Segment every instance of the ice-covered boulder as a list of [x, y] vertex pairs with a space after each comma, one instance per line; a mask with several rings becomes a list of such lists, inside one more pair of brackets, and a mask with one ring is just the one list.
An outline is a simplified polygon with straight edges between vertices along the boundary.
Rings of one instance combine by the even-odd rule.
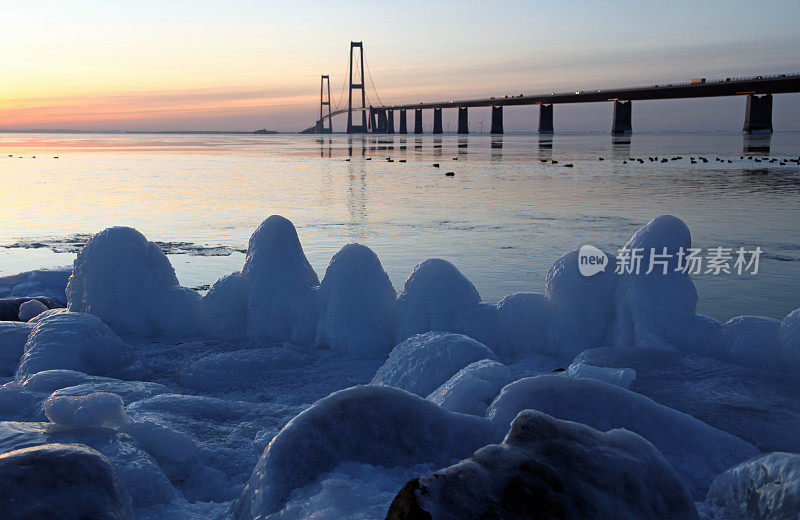
[[65, 305], [67, 300], [65, 290], [68, 279], [72, 271], [72, 267], [56, 267], [58, 268], [39, 269], [20, 273], [13, 275], [0, 277], [0, 298], [23, 297], [36, 297], [41, 296], [53, 299]]
[[613, 302], [619, 276], [613, 272], [614, 256], [607, 253], [607, 262], [610, 267], [591, 276], [584, 276], [579, 269], [579, 250], [574, 250], [558, 258], [549, 269], [546, 279], [545, 292], [553, 308], [547, 335], [547, 353], [566, 360], [571, 359], [584, 349], [602, 345], [613, 313]]
[[45, 370], [58, 369], [68, 369], [91, 375], [110, 375], [130, 365], [135, 360], [135, 352], [94, 315], [71, 312], [65, 312], [53, 315], [35, 325], [30, 334], [24, 347], [24, 352], [15, 374], [16, 381], [23, 385], [31, 375]]
[[638, 345], [643, 346], [672, 346], [684, 349], [692, 349], [687, 333], [693, 326], [697, 301], [697, 292], [688, 274], [679, 270], [679, 255], [682, 250], [686, 255], [691, 245], [691, 233], [683, 221], [673, 215], [662, 215], [652, 220], [636, 232], [624, 247], [628, 254], [621, 254], [618, 263], [629, 271], [620, 275], [614, 303], [614, 320], [611, 337], [605, 343], [619, 347]]
[[0, 376], [12, 375], [23, 353], [25, 344], [32, 328], [32, 325], [20, 322], [0, 322]]
[[203, 316], [203, 332], [208, 337], [230, 341], [238, 341], [247, 338], [247, 296], [248, 292], [246, 280], [242, 276], [240, 272], [235, 272], [216, 281], [202, 299], [201, 305]]
[[450, 411], [480, 416], [484, 415], [488, 406], [499, 393], [502, 388], [512, 380], [511, 370], [503, 364], [489, 359], [484, 359], [470, 364], [463, 368], [438, 388], [428, 395], [427, 399]]
[[605, 433], [581, 424], [559, 420], [533, 410], [525, 410], [517, 416], [503, 442], [483, 447], [468, 459], [432, 474], [410, 480], [400, 491], [389, 508], [386, 520], [476, 520], [489, 518], [518, 519], [554, 518], [608, 520], [626, 519], [637, 520], [696, 520], [698, 516], [691, 496], [675, 471], [654, 446], [631, 431], [616, 429]]
[[[84, 375], [81, 382], [77, 381], [73, 384], [64, 386], [64, 382], [58, 383], [59, 388], [52, 392], [51, 397], [66, 396], [84, 396], [95, 393], [109, 393], [118, 395], [126, 406], [134, 402], [169, 392], [168, 387], [158, 383], [143, 381], [127, 381], [111, 378]], [[25, 388], [33, 388], [46, 383], [43, 379], [38, 378], [51, 372], [63, 372], [61, 371], [46, 371], [35, 374], [26, 383]]]
[[396, 293], [376, 254], [366, 246], [353, 243], [345, 245], [332, 259], [319, 288], [319, 315], [316, 334], [316, 343], [326, 345], [338, 350], [361, 356], [384, 357], [394, 346], [395, 312]]
[[780, 321], [776, 319], [756, 316], [740, 316], [731, 319], [723, 325], [724, 343], [724, 349], [717, 357], [729, 362], [755, 368], [763, 368], [769, 370], [782, 370], [786, 368], [780, 354]]
[[53, 395], [44, 402], [44, 413], [51, 422], [65, 426], [86, 427], [100, 427], [104, 426], [119, 427], [125, 425], [128, 421], [123, 402], [120, 396], [112, 393], [102, 392], [97, 392], [79, 396], [67, 395]]
[[37, 299], [32, 299], [21, 304], [18, 313], [18, 317], [19, 321], [26, 322], [45, 311], [49, 308]]
[[95, 315], [117, 332], [125, 334], [183, 336], [197, 334], [200, 326], [200, 296], [192, 290], [179, 286], [174, 270], [169, 261], [157, 244], [150, 242], [137, 230], [127, 227], [111, 227], [93, 236], [77, 256], [66, 290], [69, 311], [89, 313]]
[[393, 349], [385, 363], [379, 368], [372, 380], [372, 384], [377, 384], [397, 387], [424, 397], [428, 395], [462, 369], [471, 363], [484, 359], [497, 361], [497, 357], [488, 347], [473, 339], [462, 335], [443, 332], [428, 332], [408, 338]]
[[785, 363], [785, 367], [789, 370], [795, 371], [800, 370], [800, 309], [795, 309], [782, 320], [780, 328], [780, 354]]
[[504, 360], [516, 359], [532, 353], [542, 354], [547, 352], [547, 342], [548, 330], [553, 313], [552, 306], [544, 293], [529, 293], [514, 293], [505, 297], [497, 304], [496, 319], [496, 330], [495, 341], [491, 346], [500, 358]]
[[654, 444], [675, 468], [688, 488], [697, 499], [704, 497], [710, 483], [717, 475], [733, 465], [759, 453], [754, 446], [730, 434], [707, 425], [688, 415], [661, 405], [646, 397], [605, 382], [588, 379], [576, 379], [555, 375], [546, 375], [519, 380], [506, 386], [489, 408], [487, 415], [498, 429], [505, 429], [521, 410], [534, 409], [560, 419], [579, 422], [603, 431], [622, 428], [635, 432]]
[[628, 389], [633, 381], [636, 379], [636, 370], [629, 368], [617, 368], [599, 367], [580, 362], [574, 362], [566, 369], [566, 375], [573, 378], [578, 378], [593, 379], [606, 382], [612, 384]]
[[465, 334], [485, 342], [494, 328], [493, 317], [495, 310], [494, 306], [481, 304], [479, 293], [471, 282], [452, 264], [445, 260], [435, 258], [426, 260], [417, 265], [405, 283], [404, 288], [397, 301], [397, 313], [398, 321], [395, 339], [400, 342], [414, 335], [432, 331], [444, 331]]
[[55, 519], [62, 520], [134, 520], [131, 499], [125, 486], [109, 460], [93, 449], [79, 444], [46, 444], [12, 451], [0, 455], [0, 503], [3, 518], [7, 520]]
[[253, 234], [250, 239], [242, 275], [247, 281], [249, 291], [247, 310], [247, 336], [254, 340], [289, 341], [298, 344], [310, 344], [313, 340], [316, 327], [316, 312], [315, 289], [319, 282], [316, 274], [305, 256], [294, 225], [288, 220], [278, 215], [272, 215], [265, 220]]
[[337, 392], [319, 401], [290, 421], [270, 443], [255, 468], [242, 493], [232, 506], [232, 516], [238, 520], [249, 520], [260, 515], [269, 515], [281, 510], [293, 491], [315, 481], [318, 475], [332, 470], [345, 461], [351, 461], [384, 467], [407, 466], [428, 462], [435, 464], [448, 464], [467, 455], [490, 441], [492, 433], [489, 422], [482, 418], [449, 412], [424, 399], [399, 389], [379, 386], [359, 386]]
[[713, 513], [713, 520], [745, 520], [758, 519], [781, 520], [796, 520], [800, 515], [800, 455], [796, 454], [778, 452], [765, 454], [735, 466], [717, 477], [711, 485], [705, 502]]

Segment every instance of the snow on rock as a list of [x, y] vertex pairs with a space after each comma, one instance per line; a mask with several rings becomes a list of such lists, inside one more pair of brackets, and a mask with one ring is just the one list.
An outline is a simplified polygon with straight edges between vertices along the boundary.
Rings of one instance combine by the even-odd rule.
[[711, 485], [705, 503], [714, 514], [713, 520], [743, 520], [758, 519], [781, 520], [796, 520], [800, 515], [800, 455], [796, 454], [779, 452], [765, 454], [735, 466], [717, 477]]
[[780, 330], [780, 350], [782, 359], [785, 361], [787, 369], [794, 371], [800, 370], [800, 309], [796, 309], [786, 316], [781, 323]]
[[546, 279], [545, 292], [553, 308], [547, 335], [547, 353], [568, 360], [587, 348], [601, 345], [608, 329], [613, 311], [613, 300], [619, 276], [613, 272], [614, 255], [607, 254], [609, 267], [592, 276], [584, 276], [579, 272], [579, 250], [574, 250], [558, 258], [549, 269]]
[[109, 460], [99, 452], [79, 444], [46, 444], [12, 451], [0, 455], [0, 501], [3, 505], [3, 518], [7, 520], [51, 519], [72, 520], [90, 519], [95, 520], [133, 520], [132, 503], [128, 491]]
[[316, 334], [316, 343], [329, 346], [337, 350], [361, 356], [374, 357], [385, 357], [394, 345], [395, 312], [396, 292], [375, 253], [367, 247], [359, 244], [352, 243], [346, 245], [333, 256], [319, 288], [319, 316]]
[[397, 322], [396, 339], [398, 343], [414, 335], [432, 331], [444, 331], [465, 334], [482, 341], [491, 341], [493, 332], [495, 307], [487, 304], [481, 304], [480, 297], [474, 286], [454, 265], [445, 260], [435, 258], [426, 260], [417, 265], [405, 283], [403, 292], [399, 296], [397, 302]]
[[496, 325], [497, 329], [496, 341], [491, 345], [493, 349], [501, 359], [506, 360], [516, 359], [532, 353], [537, 353], [541, 354], [547, 352], [547, 333], [552, 317], [552, 307], [544, 293], [517, 293], [506, 296], [498, 303], [496, 315], [497, 319]]
[[67, 301], [65, 290], [68, 279], [72, 271], [72, 267], [57, 267], [59, 268], [33, 270], [13, 275], [0, 277], [0, 298], [44, 296], [55, 300], [64, 305]]
[[157, 244], [150, 242], [137, 230], [127, 227], [111, 227], [93, 236], [77, 256], [66, 290], [69, 311], [93, 314], [119, 333], [145, 335], [188, 336], [198, 333], [200, 324], [200, 296], [192, 290], [179, 286], [173, 267]]
[[32, 299], [20, 305], [18, 315], [18, 319], [23, 322], [26, 322], [45, 311], [49, 308], [38, 300]]
[[566, 375], [573, 378], [581, 378], [597, 380], [619, 386], [626, 389], [630, 388], [631, 383], [636, 379], [636, 370], [629, 368], [615, 368], [599, 367], [579, 362], [574, 362], [566, 369]]
[[517, 416], [503, 442], [483, 447], [468, 459], [432, 474], [411, 480], [402, 488], [390, 506], [386, 520], [430, 519], [435, 520], [463, 520], [493, 518], [582, 518], [600, 520], [635, 519], [644, 520], [697, 520], [698, 516], [691, 496], [676, 472], [653, 445], [635, 433], [620, 429], [603, 433], [585, 425], [559, 420], [533, 410], [525, 410]]
[[782, 370], [786, 369], [780, 354], [780, 328], [781, 322], [777, 319], [753, 316], [741, 316], [730, 319], [723, 327], [724, 343], [724, 350], [715, 357], [744, 366], [774, 370]]
[[128, 420], [122, 399], [116, 394], [104, 392], [96, 392], [81, 396], [61, 395], [53, 395], [44, 402], [44, 410], [47, 417], [51, 422], [65, 426], [86, 427], [95, 427], [110, 426], [118, 428], [126, 424]]
[[497, 357], [489, 348], [475, 340], [464, 335], [442, 332], [429, 332], [408, 338], [393, 349], [385, 363], [380, 367], [373, 378], [372, 383], [400, 388], [423, 397], [428, 395], [462, 369], [471, 363], [484, 359], [497, 361]]
[[480, 416], [484, 415], [488, 406], [504, 386], [512, 381], [511, 371], [504, 364], [488, 359], [484, 359], [470, 364], [463, 368], [442, 385], [427, 396], [427, 400], [431, 401], [449, 411]]
[[[637, 345], [691, 347], [685, 333], [692, 327], [697, 301], [697, 293], [693, 283], [687, 274], [677, 271], [679, 249], [686, 251], [691, 247], [691, 233], [683, 221], [673, 215], [662, 215], [652, 220], [633, 235], [623, 249], [640, 258], [639, 275], [634, 272], [620, 275], [614, 303], [614, 320], [611, 337], [606, 343], [618, 347]], [[657, 263], [661, 258], [650, 255], [652, 248], [658, 256], [664, 253], [671, 255], [664, 264]], [[647, 275], [652, 258], [653, 270]], [[662, 273], [666, 264], [667, 274]], [[618, 262], [624, 262], [622, 255]]]
[[316, 312], [315, 289], [319, 282], [316, 274], [305, 256], [294, 225], [288, 220], [278, 215], [272, 215], [265, 220], [251, 236], [242, 273], [248, 284], [247, 317], [247, 336], [254, 340], [285, 341], [306, 345], [313, 341], [316, 327]]
[[424, 463], [446, 464], [465, 456], [490, 441], [493, 433], [490, 424], [482, 418], [449, 412], [424, 399], [399, 389], [379, 386], [358, 386], [337, 392], [317, 402], [294, 418], [276, 435], [262, 455], [241, 495], [233, 503], [231, 513], [238, 520], [250, 520], [256, 516], [276, 513], [283, 508], [293, 491], [314, 482], [320, 474], [331, 471], [346, 461], [386, 467], [407, 466]]
[[0, 323], [0, 376], [5, 376], [12, 375], [19, 362], [24, 350], [24, 346], [32, 329], [32, 325], [20, 322], [6, 322], [4, 321]]
[[96, 450], [109, 459], [124, 483], [136, 508], [169, 502], [175, 495], [174, 489], [153, 458], [130, 436], [115, 429], [107, 428], [68, 428], [50, 423], [28, 422], [0, 422], [0, 453], [43, 444], [58, 443], [77, 443], [85, 445]]
[[304, 351], [288, 345], [275, 348], [251, 349], [212, 354], [194, 361], [190, 362], [181, 369], [179, 383], [186, 387], [201, 390], [217, 391], [230, 389], [251, 387], [268, 378], [277, 371], [299, 368], [310, 363], [313, 359]]
[[56, 313], [37, 323], [29, 336], [24, 348], [24, 353], [15, 374], [16, 381], [23, 385], [31, 375], [45, 370], [58, 369], [68, 369], [91, 375], [109, 375], [130, 365], [135, 360], [135, 352], [94, 315], [73, 312]]
[[661, 405], [644, 396], [607, 383], [590, 379], [576, 379], [555, 375], [545, 375], [520, 380], [506, 386], [487, 411], [487, 415], [498, 429], [505, 429], [520, 410], [534, 409], [560, 419], [580, 422], [602, 431], [618, 428], [624, 428], [639, 434], [655, 445], [678, 472], [689, 489], [696, 498], [704, 497], [710, 483], [717, 475], [733, 465], [759, 453], [754, 446], [730, 434], [712, 427], [688, 415]]

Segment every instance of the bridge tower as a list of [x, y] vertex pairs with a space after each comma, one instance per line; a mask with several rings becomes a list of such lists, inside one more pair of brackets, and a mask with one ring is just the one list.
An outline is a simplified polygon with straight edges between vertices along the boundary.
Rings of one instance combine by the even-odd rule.
[[[350, 51], [349, 78], [348, 113], [347, 126], [347, 133], [366, 133], [368, 129], [367, 126], [367, 116], [365, 110], [366, 106], [365, 93], [363, 42], [351, 42]], [[360, 108], [357, 104], [357, 109], [360, 109], [361, 117], [361, 125], [353, 124], [353, 90], [360, 90]], [[358, 49], [359, 53], [359, 58], [356, 62], [357, 70], [355, 71], [359, 81], [354, 84], [354, 60], [354, 49]]]
[[[321, 75], [320, 102], [320, 115], [317, 124], [317, 133], [332, 133], [331, 101], [330, 98], [330, 80], [329, 75]], [[324, 106], [328, 107], [328, 124], [326, 128], [323, 118], [323, 110]], [[325, 93], [325, 85], [327, 81], [327, 101], [324, 95]]]
[[772, 94], [760, 95], [748, 94], [747, 99], [745, 120], [743, 130], [745, 134], [762, 133], [773, 133], [772, 118]]

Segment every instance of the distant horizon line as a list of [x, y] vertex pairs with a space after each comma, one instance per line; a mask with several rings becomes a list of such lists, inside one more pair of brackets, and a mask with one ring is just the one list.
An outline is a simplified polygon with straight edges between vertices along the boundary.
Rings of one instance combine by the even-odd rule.
[[[562, 131], [555, 134], [539, 134], [537, 130], [525, 131], [507, 131], [503, 134], [497, 134], [474, 132], [467, 134], [459, 134], [455, 131], [446, 131], [441, 134], [434, 134], [429, 132], [424, 134], [376, 133], [350, 134], [343, 131], [330, 134], [304, 134], [300, 131], [274, 130], [247, 131], [237, 130], [110, 130], [68, 129], [0, 129], [0, 134], [96, 134], [141, 135], [149, 134], [160, 135], [312, 135], [316, 137], [322, 137], [326, 135], [366, 135], [378, 137], [413, 137], [447, 135], [466, 137], [470, 135], [482, 135], [500, 137], [504, 135], [543, 135], [547, 137], [554, 135], [606, 134], [610, 135], [608, 131], [596, 130]], [[694, 129], [663, 129], [659, 130], [640, 130], [633, 134], [655, 134], [664, 133], [671, 134], [688, 133], [711, 134], [739, 134], [743, 132], [734, 130]], [[771, 133], [799, 133], [800, 129], [795, 130], [775, 130]]]

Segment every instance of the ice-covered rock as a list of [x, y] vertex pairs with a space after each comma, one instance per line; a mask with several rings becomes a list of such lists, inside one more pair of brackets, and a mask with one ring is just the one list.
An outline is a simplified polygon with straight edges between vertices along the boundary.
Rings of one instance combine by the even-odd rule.
[[20, 305], [18, 313], [18, 319], [23, 322], [26, 322], [45, 311], [49, 308], [37, 299], [32, 299]]
[[100, 427], [104, 426], [119, 427], [125, 425], [128, 421], [123, 402], [120, 396], [112, 393], [102, 392], [97, 392], [79, 396], [63, 395], [54, 395], [47, 399], [44, 404], [45, 415], [51, 422], [65, 426], [88, 427]]
[[0, 501], [3, 519], [9, 520], [55, 519], [64, 520], [134, 520], [130, 495], [108, 458], [93, 449], [79, 444], [46, 444], [12, 451], [0, 455]]
[[32, 375], [45, 370], [58, 369], [68, 369], [91, 375], [110, 375], [130, 365], [136, 357], [130, 346], [125, 343], [94, 315], [71, 312], [57, 313], [35, 324], [26, 342], [23, 355], [15, 374], [16, 381], [22, 384]]
[[548, 329], [552, 316], [552, 306], [544, 293], [517, 293], [506, 296], [498, 303], [496, 315], [496, 325], [497, 331], [494, 342], [491, 346], [498, 356], [504, 360], [516, 359], [532, 353], [542, 354], [547, 352], [547, 341]]
[[780, 354], [785, 363], [787, 368], [794, 371], [800, 370], [800, 309], [795, 309], [782, 320], [780, 328]]
[[574, 362], [566, 369], [566, 375], [573, 378], [578, 378], [593, 379], [606, 382], [612, 384], [628, 389], [633, 381], [636, 379], [636, 373], [634, 369], [628, 368], [618, 368], [598, 367], [584, 363], [578, 362]]
[[388, 512], [386, 520], [476, 520], [490, 518], [550, 518], [612, 520], [623, 519], [653, 520], [698, 519], [691, 496], [675, 471], [654, 446], [635, 433], [619, 429], [603, 433], [585, 425], [559, 420], [533, 410], [525, 410], [517, 416], [503, 442], [483, 447], [468, 459], [432, 474], [411, 480], [399, 491]]
[[332, 259], [319, 288], [319, 318], [316, 335], [316, 343], [326, 345], [338, 350], [361, 356], [384, 357], [394, 347], [395, 311], [396, 293], [376, 254], [366, 246], [353, 243], [345, 245]]
[[0, 376], [12, 375], [23, 353], [25, 344], [32, 328], [32, 325], [20, 322], [0, 322]]
[[198, 333], [200, 325], [200, 296], [192, 290], [179, 286], [174, 270], [169, 261], [157, 244], [150, 242], [136, 229], [125, 227], [111, 227], [93, 236], [77, 256], [66, 290], [69, 311], [93, 314], [119, 333], [145, 335], [187, 336]]
[[499, 393], [512, 379], [511, 371], [504, 364], [488, 359], [484, 359], [470, 364], [463, 368], [438, 388], [428, 395], [427, 399], [450, 411], [480, 416], [484, 415], [488, 406]]
[[740, 316], [731, 319], [723, 325], [724, 343], [724, 349], [717, 357], [729, 362], [751, 367], [772, 370], [782, 370], [786, 368], [780, 352], [780, 328], [781, 322], [777, 319], [753, 316]]
[[471, 363], [484, 359], [497, 361], [496, 355], [486, 346], [471, 338], [462, 335], [443, 332], [428, 332], [408, 338], [393, 349], [385, 363], [378, 370], [372, 380], [372, 384], [380, 384], [400, 388], [424, 397], [428, 395], [462, 369]]
[[446, 464], [463, 457], [491, 441], [491, 426], [485, 419], [446, 411], [432, 403], [402, 390], [380, 386], [359, 386], [337, 392], [319, 401], [290, 421], [270, 443], [255, 468], [241, 495], [232, 505], [232, 516], [238, 520], [249, 520], [260, 515], [269, 515], [281, 510], [292, 492], [314, 481], [320, 474], [331, 471], [346, 460], [383, 467], [407, 466], [421, 463]]
[[557, 259], [550, 268], [546, 278], [545, 293], [553, 308], [547, 335], [547, 353], [566, 360], [571, 359], [582, 350], [603, 344], [613, 311], [613, 302], [619, 276], [613, 272], [614, 256], [607, 253], [609, 267], [591, 276], [583, 276], [579, 269], [579, 250], [573, 250]]
[[800, 455], [796, 454], [778, 452], [765, 454], [735, 466], [717, 477], [711, 485], [705, 503], [713, 513], [713, 520], [752, 520], [756, 519], [783, 520], [796, 520], [800, 515]]
[[[55, 397], [62, 396], [84, 396], [95, 393], [109, 393], [118, 395], [126, 406], [134, 402], [169, 392], [167, 387], [158, 383], [143, 381], [125, 381], [117, 379], [94, 376], [85, 376], [84, 382], [63, 387], [63, 382], [58, 384], [60, 388], [52, 392], [51, 396]], [[27, 381], [25, 388], [31, 388], [43, 384], [45, 380], [37, 380], [34, 385], [30, 384], [32, 380], [51, 371], [39, 372]]]
[[435, 258], [426, 260], [417, 265], [405, 283], [403, 292], [399, 296], [397, 302], [397, 319], [396, 341], [400, 342], [414, 335], [432, 331], [444, 331], [465, 334], [485, 342], [494, 325], [493, 321], [494, 306], [481, 304], [480, 297], [473, 284], [452, 264], [445, 260]]
[[32, 308], [38, 308], [39, 304], [43, 305], [47, 309], [63, 308], [64, 304], [51, 298], [47, 297], [38, 296], [34, 298], [24, 297], [0, 298], [0, 321], [28, 321], [20, 318], [20, 308], [28, 302], [35, 301], [39, 303], [28, 303], [29, 310], [25, 311], [24, 316], [29, 319], [34, 316], [30, 316]]
[[681, 249], [686, 255], [691, 245], [691, 233], [683, 221], [673, 215], [662, 215], [652, 220], [633, 235], [624, 248], [629, 254], [621, 255], [618, 261], [628, 272], [618, 276], [619, 280], [615, 295], [614, 318], [611, 337], [605, 343], [619, 347], [636, 345], [651, 346], [673, 346], [685, 349], [693, 347], [688, 340], [687, 331], [692, 328], [697, 301], [697, 292], [689, 276], [678, 269]]
[[316, 312], [315, 289], [319, 282], [316, 274], [305, 256], [294, 226], [289, 220], [277, 215], [272, 215], [265, 220], [251, 236], [242, 273], [248, 284], [247, 319], [247, 336], [254, 340], [287, 341], [305, 345], [313, 342], [316, 326]]
[[699, 499], [704, 497], [710, 483], [717, 475], [733, 465], [759, 453], [754, 446], [730, 434], [707, 425], [688, 415], [661, 405], [646, 397], [605, 382], [588, 379], [576, 379], [555, 375], [546, 375], [519, 380], [506, 386], [489, 408], [487, 415], [498, 429], [505, 429], [521, 410], [534, 409], [560, 419], [579, 422], [603, 431], [622, 428], [635, 432], [654, 444], [675, 468], [693, 495]]
[[128, 491], [136, 508], [169, 502], [175, 495], [174, 489], [154, 459], [142, 449], [133, 437], [112, 428], [66, 428], [57, 424], [33, 422], [0, 422], [0, 453], [43, 444], [60, 443], [79, 443], [96, 450], [109, 459]]
[[207, 293], [202, 299], [201, 305], [203, 312], [203, 331], [206, 336], [213, 338], [231, 341], [244, 340], [247, 336], [247, 296], [248, 292], [246, 280], [242, 276], [240, 272], [236, 272], [221, 278], [215, 282]]
[[39, 269], [8, 276], [0, 277], [0, 298], [44, 296], [55, 300], [65, 305], [67, 300], [65, 290], [68, 279], [72, 271], [72, 266], [47, 269]]

